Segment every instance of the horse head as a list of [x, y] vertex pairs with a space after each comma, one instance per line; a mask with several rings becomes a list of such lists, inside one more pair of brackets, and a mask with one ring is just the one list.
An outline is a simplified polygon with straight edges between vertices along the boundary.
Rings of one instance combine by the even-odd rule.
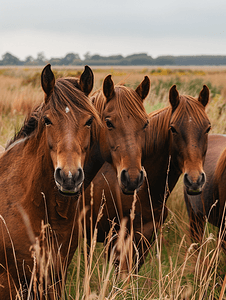
[[92, 89], [93, 85], [93, 74], [91, 69], [87, 65], [79, 80], [72, 78], [61, 78], [55, 81], [55, 77], [51, 69], [49, 64], [42, 70], [41, 81], [44, 94], [44, 103], [42, 109], [42, 121], [45, 128], [46, 136], [46, 143], [51, 159], [54, 171], [54, 177], [55, 183], [60, 193], [66, 196], [72, 196], [79, 192], [84, 179], [84, 175], [83, 168], [86, 154], [89, 149], [90, 141], [90, 128], [94, 117], [98, 120], [98, 115], [88, 96]]
[[104, 103], [102, 100], [102, 119], [105, 125], [101, 130], [99, 136], [100, 149], [103, 157], [105, 160], [112, 164], [113, 168], [116, 170], [119, 184], [122, 190], [126, 194], [132, 194], [142, 185], [144, 178], [144, 173], [142, 169], [142, 157], [145, 145], [145, 132], [148, 125], [148, 116], [145, 111], [143, 104], [144, 99], [147, 97], [150, 87], [150, 80], [146, 75], [144, 79], [135, 90], [122, 85], [114, 85], [110, 75], [108, 75], [103, 82], [103, 88], [102, 99], [104, 96]]
[[193, 195], [201, 194], [206, 178], [203, 166], [207, 149], [208, 133], [211, 129], [210, 122], [205, 112], [205, 108], [209, 100], [209, 89], [205, 84], [199, 95], [198, 100], [190, 96], [180, 96], [174, 84], [169, 91], [169, 99], [172, 109], [172, 115], [170, 123], [172, 153], [176, 155], [177, 159], [177, 163], [180, 171], [184, 173], [184, 187], [188, 194]]

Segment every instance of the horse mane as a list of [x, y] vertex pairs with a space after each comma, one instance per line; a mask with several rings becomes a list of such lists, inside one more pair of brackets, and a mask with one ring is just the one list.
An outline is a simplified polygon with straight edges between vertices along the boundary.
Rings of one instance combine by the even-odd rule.
[[27, 117], [26, 117], [22, 126], [19, 131], [15, 133], [14, 137], [8, 141], [6, 146], [5, 149], [6, 150], [16, 142], [21, 139], [23, 139], [29, 137], [35, 131], [38, 126], [38, 121], [40, 117], [40, 112], [43, 104], [38, 105], [33, 111], [29, 113]]
[[179, 103], [176, 109], [173, 111], [171, 106], [166, 107], [150, 113], [149, 116], [149, 129], [147, 133], [148, 135], [146, 139], [148, 141], [146, 145], [147, 149], [146, 151], [156, 151], [157, 147], [162, 147], [169, 138], [169, 128], [170, 124], [177, 123], [180, 125], [184, 117], [188, 117], [192, 116], [192, 118], [196, 125], [201, 125], [207, 117], [205, 110], [202, 104], [195, 98], [191, 96], [187, 96], [181, 95]]
[[52, 95], [51, 95], [47, 104], [42, 103], [31, 112], [26, 118], [23, 125], [20, 129], [8, 143], [5, 149], [7, 149], [20, 139], [32, 137], [31, 136], [38, 133], [40, 128], [44, 128], [42, 118], [46, 110], [50, 109], [54, 115], [58, 116], [60, 115], [67, 119], [69, 117], [65, 111], [65, 107], [69, 108], [73, 118], [76, 124], [76, 114], [74, 113], [86, 112], [90, 113], [94, 118], [98, 125], [101, 124], [101, 121], [98, 114], [91, 101], [80, 89], [78, 79], [70, 77], [63, 78], [57, 79], [54, 88]]
[[[141, 99], [137, 93], [132, 89], [120, 84], [116, 84], [114, 88], [115, 94], [114, 96], [115, 106], [118, 110], [118, 114], [119, 114], [123, 121], [123, 116], [125, 112], [129, 113], [135, 121], [136, 122], [140, 122], [141, 120], [145, 123], [147, 122], [148, 116], [143, 105], [143, 103]], [[98, 89], [92, 96], [92, 100], [95, 107], [99, 113], [102, 120], [103, 122], [103, 114], [107, 101], [101, 89]], [[99, 132], [99, 128], [97, 127], [93, 127], [93, 134], [97, 137]]]
[[148, 129], [146, 135], [146, 153], [147, 155], [150, 151], [152, 152], [156, 151], [158, 148], [165, 144], [169, 137], [169, 129], [170, 119], [172, 114], [172, 110], [170, 106], [155, 111], [150, 113], [149, 114], [149, 124]]

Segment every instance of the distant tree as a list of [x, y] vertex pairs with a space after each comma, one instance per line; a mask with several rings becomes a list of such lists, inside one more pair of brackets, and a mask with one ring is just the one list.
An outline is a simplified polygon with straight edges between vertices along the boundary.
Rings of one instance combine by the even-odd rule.
[[7, 52], [7, 54], [6, 52], [3, 56], [2, 54], [2, 61], [0, 61], [0, 64], [3, 65], [21, 65], [22, 63], [18, 58]]
[[33, 65], [34, 63], [34, 58], [31, 56], [27, 56], [25, 59], [24, 64], [27, 65]]
[[53, 65], [62, 65], [62, 59], [60, 58], [51, 58], [49, 61], [50, 64]]
[[130, 55], [126, 57], [122, 61], [122, 65], [153, 65], [153, 61], [154, 61], [152, 57], [147, 55], [147, 53], [140, 53], [136, 54]]
[[175, 65], [175, 58], [172, 56], [161, 56], [157, 57], [154, 61], [154, 64], [157, 65]]
[[122, 60], [124, 57], [121, 55], [112, 55], [108, 57], [108, 59], [113, 60]]
[[86, 52], [84, 55], [85, 60], [89, 60], [91, 57], [90, 52]]
[[44, 52], [39, 52], [37, 55], [37, 59], [34, 60], [34, 63], [37, 65], [42, 65], [46, 64], [47, 60], [45, 57]]
[[148, 58], [150, 57], [146, 54], [148, 53], [137, 53], [130, 55], [126, 56], [127, 59], [132, 58], [132, 59], [137, 58]]
[[61, 64], [64, 65], [73, 65], [80, 64], [81, 62], [81, 60], [79, 54], [72, 53], [68, 53], [62, 60], [61, 58]]
[[97, 54], [93, 55], [88, 59], [93, 60], [97, 60], [106, 59], [106, 57], [101, 56]]
[[210, 55], [201, 55], [199, 56], [178, 56], [174, 57], [176, 66], [177, 65], [217, 65], [226, 65], [226, 56], [216, 55], [218, 56]]
[[37, 60], [44, 61], [45, 59], [45, 57], [44, 52], [39, 52], [37, 55]]
[[[226, 65], [226, 56], [205, 55], [193, 56], [160, 56], [154, 59], [146, 53], [140, 53], [129, 55], [125, 57], [121, 55], [102, 56], [98, 54], [90, 55], [90, 52], [87, 52], [84, 56], [83, 61], [78, 54], [74, 53], [69, 53], [63, 58], [52, 58], [48, 61], [53, 65], [80, 65], [84, 64], [93, 65], [106, 65], [110, 66], [117, 65], [148, 65], [186, 65]], [[0, 60], [0, 65], [43, 65], [47, 63], [47, 60], [43, 52], [38, 52], [36, 60], [31, 56], [27, 56], [24, 61], [20, 61], [20, 59], [8, 52], [2, 56], [2, 60]]]

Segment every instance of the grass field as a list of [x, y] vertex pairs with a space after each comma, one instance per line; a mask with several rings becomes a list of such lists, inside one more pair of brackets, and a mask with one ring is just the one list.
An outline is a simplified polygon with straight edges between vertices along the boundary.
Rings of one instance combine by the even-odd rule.
[[[192, 244], [189, 238], [188, 219], [182, 193], [182, 180], [179, 181], [166, 204], [170, 212], [167, 220], [157, 238], [156, 242], [150, 250], [145, 263], [137, 274], [133, 271], [125, 278], [119, 278], [115, 272], [112, 262], [107, 260], [105, 254], [106, 246], [94, 242], [91, 249], [91, 256], [90, 267], [87, 267], [84, 251], [86, 245], [84, 239], [80, 238], [79, 247], [69, 268], [66, 292], [68, 299], [172, 299], [226, 299], [224, 292], [226, 268], [225, 255], [219, 250], [216, 229], [207, 224], [206, 229], [205, 240], [201, 246]], [[93, 68], [95, 78], [94, 91], [100, 88], [106, 75], [111, 74], [115, 83], [122, 82], [131, 87], [136, 88], [146, 74], [151, 78], [151, 91], [145, 102], [146, 111], [150, 112], [168, 105], [168, 90], [175, 83], [180, 94], [186, 94], [197, 97], [204, 83], [210, 88], [210, 102], [206, 110], [212, 125], [211, 133], [226, 133], [226, 124], [225, 120], [226, 112], [226, 67], [184, 67], [162, 68], [158, 67], [136, 68], [108, 67], [110, 68]], [[0, 68], [0, 144], [5, 145], [21, 125], [26, 115], [32, 108], [43, 100], [43, 95], [40, 85], [40, 75], [42, 68], [13, 68]], [[83, 68], [64, 68], [52, 68], [56, 77], [69, 76], [79, 76]]]

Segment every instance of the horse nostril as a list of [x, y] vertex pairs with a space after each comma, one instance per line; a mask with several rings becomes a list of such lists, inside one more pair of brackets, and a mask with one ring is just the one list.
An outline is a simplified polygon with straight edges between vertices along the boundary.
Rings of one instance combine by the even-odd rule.
[[143, 184], [144, 178], [144, 173], [141, 169], [139, 176], [138, 177], [138, 186], [141, 186]]
[[188, 175], [188, 173], [185, 173], [184, 176], [184, 184], [186, 185], [190, 185], [188, 186], [192, 185], [192, 183]]
[[54, 176], [55, 179], [58, 183], [63, 184], [63, 178], [61, 173], [62, 169], [61, 168], [57, 168], [55, 171]]
[[184, 183], [185, 185], [190, 187], [193, 186], [193, 187], [196, 186], [203, 186], [205, 182], [206, 178], [206, 176], [204, 172], [203, 171], [196, 181], [192, 181], [191, 177], [187, 174], [189, 173], [185, 173], [184, 176]]
[[125, 169], [124, 168], [121, 172], [121, 181], [124, 186], [127, 186], [128, 182], [129, 184], [130, 179], [128, 171]]
[[74, 176], [74, 178], [75, 182], [79, 184], [81, 182], [84, 180], [84, 173], [82, 168], [79, 168]]
[[204, 172], [202, 174], [201, 172], [201, 176], [200, 174], [198, 181], [196, 182], [200, 185], [204, 185], [204, 184], [206, 180], [206, 176]]

